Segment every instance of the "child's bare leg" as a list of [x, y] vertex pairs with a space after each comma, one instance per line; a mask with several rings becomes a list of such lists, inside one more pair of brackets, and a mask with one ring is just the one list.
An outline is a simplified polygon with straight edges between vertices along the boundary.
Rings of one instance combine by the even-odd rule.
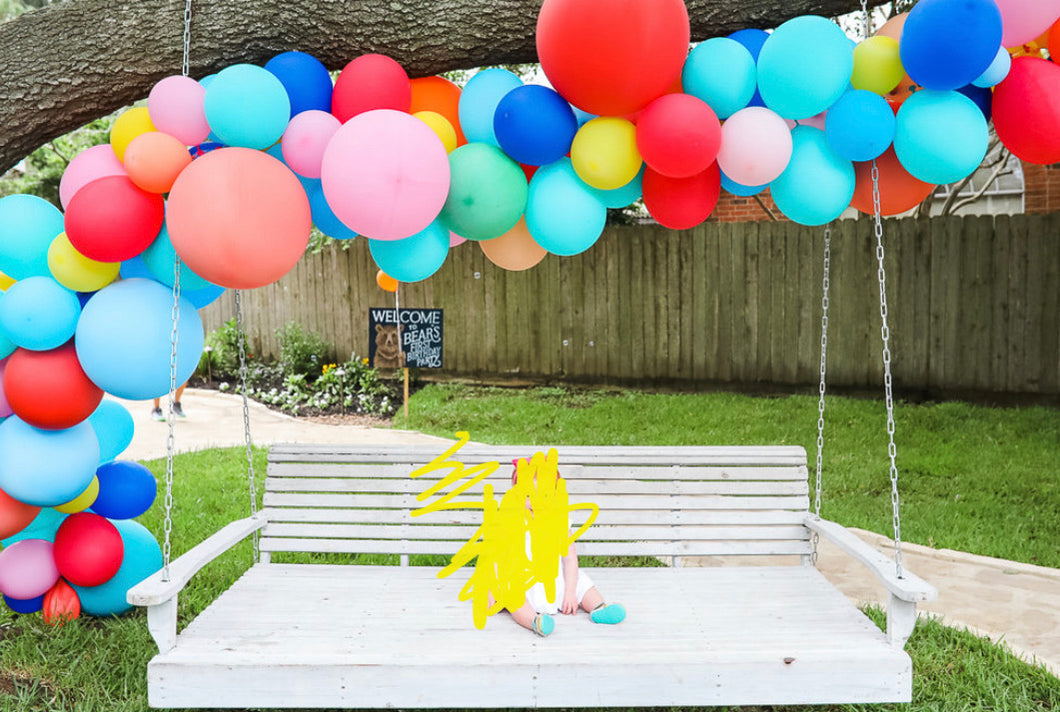
[[597, 587], [593, 586], [586, 591], [581, 602], [581, 607], [587, 612], [591, 612], [605, 602]]
[[615, 624], [624, 620], [626, 615], [624, 607], [616, 602], [606, 606], [604, 599], [594, 585], [584, 595], [581, 602], [582, 608], [590, 614], [591, 620], [595, 623]]
[[537, 613], [527, 600], [520, 608], [513, 610], [509, 610], [512, 616], [519, 625], [533, 631], [533, 621]]

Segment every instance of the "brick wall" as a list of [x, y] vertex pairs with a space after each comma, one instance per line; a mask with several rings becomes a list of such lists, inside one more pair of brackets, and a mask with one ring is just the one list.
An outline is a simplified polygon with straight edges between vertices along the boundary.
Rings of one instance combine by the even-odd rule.
[[707, 222], [746, 222], [772, 219], [755, 198], [760, 198], [762, 204], [769, 210], [778, 221], [786, 221], [787, 219], [776, 207], [767, 188], [756, 196], [746, 197], [737, 197], [722, 189], [720, 200]]

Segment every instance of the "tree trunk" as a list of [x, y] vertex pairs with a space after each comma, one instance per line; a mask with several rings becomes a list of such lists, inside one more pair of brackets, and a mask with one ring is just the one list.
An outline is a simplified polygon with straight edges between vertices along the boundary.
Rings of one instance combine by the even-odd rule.
[[[261, 64], [279, 52], [295, 49], [310, 53], [335, 70], [363, 53], [383, 53], [399, 61], [413, 77], [461, 68], [536, 61], [535, 24], [542, 0], [194, 0], [192, 10], [190, 72], [196, 79], [238, 62]], [[0, 174], [48, 140], [143, 98], [158, 79], [181, 72], [184, 3], [177, 0], [70, 0], [26, 13], [0, 26], [0, 125]], [[773, 27], [794, 16], [805, 14], [835, 15], [860, 8], [860, 0], [687, 0], [694, 40], [721, 35], [746, 27]]]

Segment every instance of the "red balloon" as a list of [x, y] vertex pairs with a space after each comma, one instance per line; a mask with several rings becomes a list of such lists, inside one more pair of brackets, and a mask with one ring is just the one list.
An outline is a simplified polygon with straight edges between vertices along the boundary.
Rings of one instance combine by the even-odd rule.
[[341, 71], [336, 81], [332, 97], [332, 114], [344, 123], [354, 116], [369, 110], [386, 109], [409, 112], [411, 106], [412, 92], [409, 78], [403, 67], [392, 58], [379, 54], [367, 54], [354, 59]]
[[575, 106], [596, 115], [621, 116], [636, 112], [666, 92], [680, 75], [689, 50], [690, 26], [684, 0], [545, 0], [538, 17], [536, 43], [541, 66], [553, 87]]
[[56, 583], [44, 596], [42, 613], [45, 623], [49, 625], [62, 625], [79, 617], [81, 610], [81, 605], [79, 597], [75, 590], [61, 577]]
[[643, 181], [643, 196], [645, 205], [655, 220], [666, 227], [677, 230], [688, 229], [700, 224], [709, 217], [717, 204], [720, 194], [720, 171], [715, 161], [704, 171], [696, 175], [685, 178], [671, 178], [661, 174], [649, 167], [645, 169]]
[[164, 218], [164, 202], [161, 195], [149, 193], [139, 188], [125, 175], [99, 178], [83, 186], [69, 201], [65, 216], [65, 230], [70, 242], [78, 252], [91, 259], [101, 262], [120, 262], [137, 256], [154, 241], [162, 227]]
[[1009, 75], [994, 88], [992, 111], [994, 125], [1001, 142], [1016, 156], [1028, 162], [1042, 165], [1060, 162], [1060, 65], [1037, 57], [1024, 56], [1013, 59]]
[[294, 173], [280, 162], [266, 153], [246, 148], [232, 147], [212, 151], [197, 159], [180, 174], [169, 195], [167, 226], [175, 250], [194, 273], [217, 285], [238, 289], [256, 288], [277, 281], [298, 262], [307, 246], [311, 229], [310, 205], [305, 192]]
[[9, 404], [16, 415], [34, 427], [45, 429], [63, 429], [72, 427], [91, 415], [103, 399], [103, 391], [87, 377], [78, 360], [73, 341], [48, 351], [35, 351], [19, 348], [9, 358], [3, 377], [3, 388]]
[[9, 537], [21, 531], [33, 521], [39, 513], [41, 508], [27, 504], [13, 498], [0, 488], [0, 540]]
[[[936, 186], [919, 180], [908, 173], [898, 160], [892, 146], [876, 159], [879, 176], [878, 181], [880, 197], [881, 215], [888, 216], [899, 214], [911, 209], [923, 201], [932, 193]], [[854, 162], [856, 184], [851, 205], [858, 210], [869, 215], [874, 215], [873, 188], [871, 173], [872, 162]]]
[[124, 554], [124, 545], [119, 532], [109, 520], [96, 514], [85, 512], [80, 512], [68, 516], [57, 530], [54, 546], [55, 563], [62, 576], [73, 584], [87, 587], [100, 585], [111, 579], [121, 566]]
[[688, 94], [667, 94], [655, 100], [644, 109], [637, 124], [636, 139], [638, 149], [647, 165], [664, 176], [676, 178], [691, 177], [704, 171], [716, 159], [721, 143], [721, 126], [715, 112], [702, 100]]

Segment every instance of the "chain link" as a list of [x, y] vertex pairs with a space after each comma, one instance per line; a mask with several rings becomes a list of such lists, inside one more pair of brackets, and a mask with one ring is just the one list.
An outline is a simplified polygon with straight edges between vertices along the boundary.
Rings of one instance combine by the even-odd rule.
[[163, 549], [163, 573], [162, 580], [168, 582], [170, 578], [171, 545], [173, 497], [175, 438], [174, 394], [177, 388], [176, 376], [179, 335], [181, 277], [181, 260], [175, 256], [174, 263], [173, 304], [171, 310], [171, 335], [170, 378], [168, 402], [167, 422], [168, 426], [163, 525], [164, 538]]
[[[822, 495], [823, 452], [824, 442], [826, 377], [828, 322], [830, 276], [830, 226], [824, 231], [824, 247], [822, 293], [821, 344], [820, 354], [819, 413], [816, 464], [814, 509], [816, 518], [820, 519]], [[816, 565], [818, 560], [818, 554], [819, 534], [815, 531], [812, 538], [811, 564]]]
[[872, 20], [870, 10], [868, 9], [867, 0], [861, 0], [861, 7], [864, 18], [864, 25], [865, 37], [866, 39], [872, 35]]
[[888, 310], [886, 296], [886, 276], [884, 260], [883, 232], [881, 216], [878, 166], [874, 159], [872, 166], [874, 220], [880, 301], [881, 331], [883, 351], [884, 378], [887, 419], [889, 469], [890, 477], [896, 572], [897, 578], [902, 578], [901, 528], [898, 483], [898, 472], [896, 464], [897, 452], [894, 437], [895, 429], [892, 374], [891, 370], [890, 333], [888, 323]]
[[192, 8], [192, 0], [186, 0], [184, 15], [183, 46], [182, 71], [183, 76], [189, 76], [190, 70], [190, 52], [191, 30]]
[[[242, 399], [242, 406], [250, 503], [250, 511], [252, 516], [257, 513], [257, 493], [249, 414], [249, 405], [247, 381], [248, 368], [246, 362], [245, 331], [242, 313], [241, 290], [233, 290], [235, 303], [238, 340], [240, 384]], [[257, 562], [260, 556], [259, 537], [259, 531], [255, 530], [252, 536], [252, 549], [253, 563]]]

